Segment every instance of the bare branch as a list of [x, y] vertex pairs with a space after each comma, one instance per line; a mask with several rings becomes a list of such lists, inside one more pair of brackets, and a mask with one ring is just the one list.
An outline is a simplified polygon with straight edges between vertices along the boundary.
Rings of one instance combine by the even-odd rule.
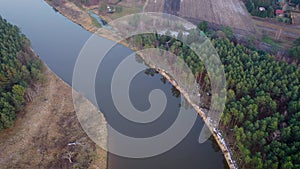
[[63, 155], [62, 158], [67, 159], [68, 159], [70, 163], [74, 163], [72, 162], [72, 158], [75, 153], [73, 152], [67, 151], [69, 152], [65, 152], [67, 153]]

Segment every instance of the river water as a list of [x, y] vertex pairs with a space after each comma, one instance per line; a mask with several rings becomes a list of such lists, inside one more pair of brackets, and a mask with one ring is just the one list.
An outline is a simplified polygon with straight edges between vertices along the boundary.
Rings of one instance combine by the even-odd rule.
[[[0, 0], [0, 15], [11, 23], [19, 26], [24, 34], [31, 40], [32, 46], [35, 51], [44, 62], [59, 76], [70, 85], [72, 82], [72, 73], [76, 60], [81, 49], [91, 35], [92, 34], [58, 13], [42, 0]], [[116, 65], [126, 56], [132, 53], [133, 51], [121, 45], [117, 45], [107, 54], [108, 63], [101, 66], [105, 73], [102, 75], [98, 74], [96, 80], [96, 90], [97, 98], [102, 101], [98, 103], [110, 124], [117, 130], [129, 134], [136, 134], [141, 137], [145, 137], [157, 134], [164, 131], [177, 118], [180, 101], [180, 96], [171, 84], [164, 81], [162, 76], [154, 72], [144, 71], [139, 73], [134, 79], [130, 88], [130, 98], [134, 106], [140, 110], [145, 110], [149, 108], [148, 96], [151, 90], [156, 89], [161, 89], [165, 94], [168, 99], [167, 105], [164, 113], [155, 123], [144, 125], [132, 123], [127, 120], [122, 118], [116, 111], [111, 99], [111, 95], [106, 87], [109, 82], [110, 75], [114, 70], [112, 65]], [[108, 169], [192, 169], [219, 169], [226, 168], [226, 164], [223, 156], [218, 147], [213, 140], [209, 140], [202, 144], [198, 144], [198, 138], [204, 122], [199, 117], [191, 131], [183, 141], [174, 148], [163, 154], [154, 157], [142, 159], [133, 159], [120, 157], [109, 153], [108, 164]], [[103, 43], [113, 43], [110, 41], [102, 38]]]

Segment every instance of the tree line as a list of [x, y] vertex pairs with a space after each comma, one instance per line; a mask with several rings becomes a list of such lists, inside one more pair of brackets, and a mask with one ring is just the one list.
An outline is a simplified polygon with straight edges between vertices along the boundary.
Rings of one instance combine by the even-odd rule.
[[[275, 10], [280, 8], [278, 4], [277, 5], [277, 0], [245, 0], [245, 5], [249, 13], [254, 16], [265, 17], [263, 18], [267, 17], [271, 18], [275, 16]], [[262, 7], [266, 9], [260, 12], [259, 7]]]
[[[281, 61], [276, 61], [274, 57], [266, 52], [248, 48], [229, 39], [232, 34], [224, 33], [228, 37], [220, 36], [211, 30], [207, 30], [205, 24], [201, 23], [198, 28], [204, 28], [207, 34], [209, 34], [211, 41], [220, 57], [225, 69], [227, 85], [227, 97], [226, 106], [221, 120], [220, 127], [229, 145], [240, 168], [251, 168], [260, 169], [265, 168], [280, 169], [287, 169], [300, 168], [300, 81], [300, 72], [299, 68]], [[191, 30], [188, 35], [184, 35], [181, 31], [176, 38], [184, 41], [177, 41], [174, 36], [167, 32], [167, 36], [155, 34], [147, 34], [134, 36], [128, 40], [138, 49], [151, 48], [160, 48], [171, 52], [184, 59], [195, 75], [202, 90], [206, 91], [210, 90], [210, 83], [203, 63], [189, 48], [186, 43], [190, 44], [197, 39], [201, 38], [202, 31], [196, 30]]]
[[39, 59], [35, 57], [30, 47], [30, 42], [20, 30], [17, 26], [12, 25], [0, 16], [0, 131], [4, 129], [8, 128], [12, 126], [16, 117], [17, 112], [23, 109], [24, 105], [26, 102], [25, 97], [26, 93], [26, 89], [38, 80], [40, 80], [43, 78], [42, 74], [43, 64]]
[[297, 59], [299, 62], [300, 58], [300, 38], [296, 39], [293, 43], [293, 45], [289, 50], [289, 55], [293, 58]]

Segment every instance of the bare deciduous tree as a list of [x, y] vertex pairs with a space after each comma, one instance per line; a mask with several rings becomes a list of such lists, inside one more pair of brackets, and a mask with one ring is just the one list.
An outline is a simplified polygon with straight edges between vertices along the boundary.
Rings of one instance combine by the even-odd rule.
[[66, 152], [62, 157], [64, 159], [68, 159], [70, 163], [74, 163], [72, 161], [72, 157], [73, 157], [75, 153], [70, 151]]

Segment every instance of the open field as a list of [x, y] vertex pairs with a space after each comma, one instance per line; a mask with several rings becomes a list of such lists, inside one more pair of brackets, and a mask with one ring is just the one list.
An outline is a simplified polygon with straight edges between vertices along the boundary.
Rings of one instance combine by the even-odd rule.
[[251, 18], [248, 13], [244, 5], [241, 1], [237, 0], [230, 0], [226, 1], [220, 0], [213, 1], [197, 0], [158, 0], [154, 1], [148, 1], [145, 8], [145, 11], [150, 12], [165, 12], [178, 15], [187, 19], [197, 24], [201, 21], [205, 20], [212, 24], [228, 26], [238, 30], [255, 33], [256, 30]]
[[[120, 12], [116, 12], [111, 14], [105, 13], [100, 13], [101, 17], [106, 18], [107, 18], [106, 21], [109, 21], [114, 20], [123, 16], [129, 15], [131, 14], [138, 13], [142, 12], [143, 5], [136, 6], [132, 7], [124, 6], [126, 5], [121, 5], [123, 3], [120, 3], [120, 7], [122, 8], [122, 11]], [[96, 12], [98, 12], [98, 10], [93, 11]]]
[[[106, 14], [107, 16], [113, 20], [119, 18], [123, 16], [129, 15], [134, 13], [138, 13], [142, 12], [142, 11], [144, 4], [144, 0], [124, 0], [119, 3], [116, 5], [122, 9], [120, 12], [116, 12], [111, 14]], [[102, 15], [104, 14], [99, 13]]]

